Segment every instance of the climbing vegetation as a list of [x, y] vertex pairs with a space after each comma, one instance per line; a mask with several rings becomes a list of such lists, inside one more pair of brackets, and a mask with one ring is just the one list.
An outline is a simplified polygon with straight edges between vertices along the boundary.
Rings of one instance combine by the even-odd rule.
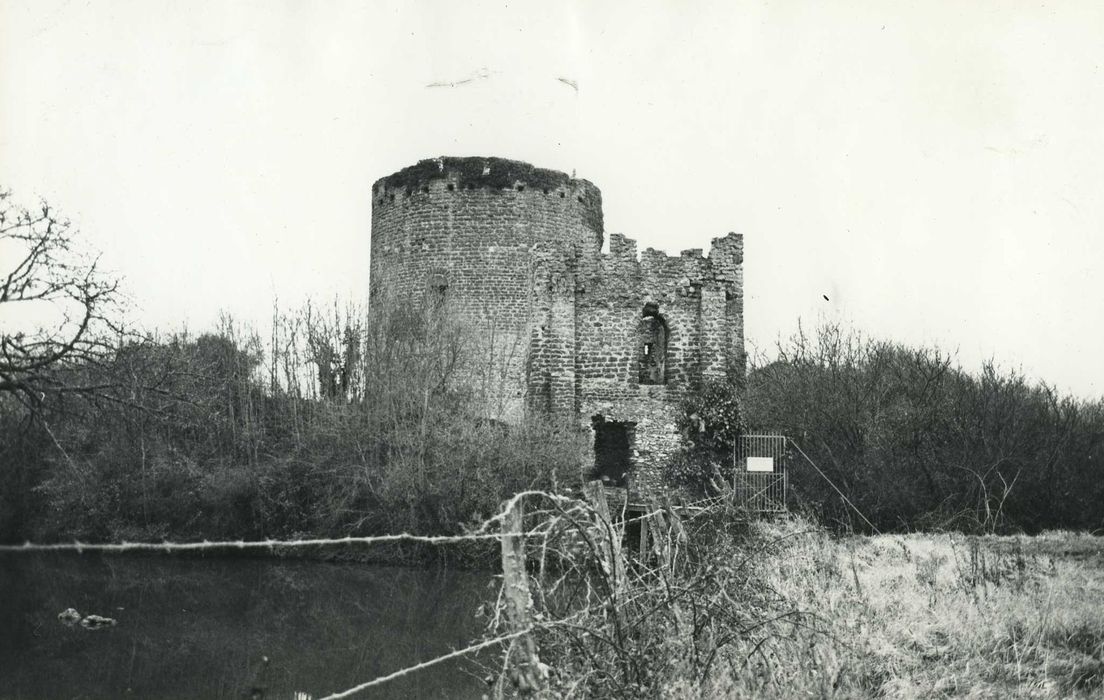
[[747, 427], [742, 403], [743, 387], [740, 377], [734, 375], [724, 379], [705, 382], [700, 390], [688, 394], [681, 402], [676, 415], [676, 424], [683, 438], [683, 445], [665, 469], [665, 477], [669, 482], [699, 491], [716, 492], [722, 487], [721, 480], [730, 478], [733, 465], [733, 455], [737, 440]]

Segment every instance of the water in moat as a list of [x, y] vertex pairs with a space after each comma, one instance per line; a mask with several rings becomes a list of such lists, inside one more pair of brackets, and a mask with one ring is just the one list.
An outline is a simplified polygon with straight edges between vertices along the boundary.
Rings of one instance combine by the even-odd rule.
[[[307, 697], [318, 698], [469, 645], [483, 630], [476, 609], [495, 594], [490, 573], [267, 559], [143, 557], [84, 554], [19, 554], [0, 554], [0, 698], [278, 698]], [[486, 691], [479, 668], [470, 661], [453, 661], [413, 673], [357, 696], [369, 698], [476, 698]], [[57, 615], [68, 608], [116, 619], [117, 625], [96, 631], [63, 624]]]

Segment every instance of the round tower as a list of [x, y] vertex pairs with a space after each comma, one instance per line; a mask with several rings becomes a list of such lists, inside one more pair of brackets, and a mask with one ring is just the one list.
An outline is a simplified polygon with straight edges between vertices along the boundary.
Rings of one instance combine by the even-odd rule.
[[541, 321], [541, 285], [546, 286], [550, 268], [567, 266], [573, 272], [585, 261], [597, 261], [603, 238], [601, 192], [592, 183], [521, 162], [489, 157], [442, 157], [424, 160], [377, 181], [373, 187], [370, 281], [373, 292], [420, 304], [428, 296], [448, 304], [449, 312], [470, 325], [471, 336], [479, 341], [469, 353], [479, 353], [485, 380], [498, 385], [483, 387], [501, 403], [493, 412], [505, 417], [517, 416], [524, 402], [532, 332]]

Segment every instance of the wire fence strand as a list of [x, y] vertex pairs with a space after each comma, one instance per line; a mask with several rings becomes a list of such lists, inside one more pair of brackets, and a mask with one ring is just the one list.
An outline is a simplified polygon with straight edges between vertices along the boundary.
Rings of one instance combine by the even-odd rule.
[[470, 646], [394, 672], [371, 680], [345, 690], [325, 696], [319, 700], [337, 700], [341, 698], [346, 698], [369, 688], [380, 685], [398, 678], [424, 669], [449, 660], [470, 654], [485, 648], [498, 645], [515, 638], [531, 633], [536, 628], [531, 627], [478, 643]]
[[[570, 502], [590, 510], [594, 509], [584, 501], [543, 491], [525, 491], [516, 494], [506, 502], [500, 512], [484, 521], [480, 527], [466, 534], [433, 536], [405, 533], [371, 536], [350, 536], [334, 538], [239, 540], [184, 542], [143, 542], [87, 543], [81, 542], [0, 544], [0, 552], [36, 552], [59, 551], [119, 553], [137, 551], [173, 552], [222, 549], [266, 549], [360, 544], [365, 545], [400, 542], [414, 542], [435, 545], [475, 541], [499, 540], [505, 537], [526, 538], [548, 534], [547, 530], [539, 528], [518, 532], [488, 532], [492, 526], [501, 525], [506, 513], [519, 501], [526, 497], [537, 496], [556, 502]], [[322, 700], [338, 700], [432, 666], [510, 641], [543, 628], [564, 624], [587, 611], [583, 610], [560, 620], [538, 624], [466, 647], [365, 682], [345, 690], [325, 696]], [[632, 515], [624, 514], [624, 523], [646, 519], [666, 511], [668, 506], [661, 506], [648, 511]], [[720, 500], [714, 496], [681, 506], [692, 511], [707, 509], [701, 505]], [[630, 601], [622, 601], [618, 608]]]
[[789, 439], [790, 444], [794, 446], [801, 455], [816, 471], [840, 496], [845, 503], [864, 521], [869, 525], [876, 534], [881, 534], [881, 532], [844, 493], [813, 461], [801, 448], [794, 440]]
[[336, 538], [316, 538], [285, 540], [267, 538], [263, 540], [206, 540], [194, 542], [139, 542], [95, 543], [75, 542], [44, 543], [0, 544], [0, 552], [87, 551], [111, 552], [148, 551], [174, 552], [213, 549], [270, 549], [278, 547], [303, 547], [358, 544], [365, 545], [400, 542], [413, 542], [435, 545], [484, 540], [497, 540], [505, 536], [526, 537], [542, 534], [539, 530], [512, 533], [488, 532], [492, 526], [499, 524], [507, 511], [522, 498], [538, 495], [553, 500], [575, 500], [568, 497], [537, 490], [528, 490], [517, 493], [506, 502], [501, 512], [487, 519], [477, 528], [468, 533], [457, 535], [420, 535], [405, 533], [369, 536], [348, 536]]
[[338, 538], [320, 538], [289, 540], [278, 540], [274, 539], [254, 540], [184, 542], [159, 542], [82, 543], [78, 541], [67, 543], [37, 543], [27, 542], [17, 545], [0, 545], [0, 552], [66, 551], [89, 552], [163, 551], [170, 552], [212, 549], [270, 549], [280, 547], [311, 547], [316, 546], [405, 542], [414, 542], [436, 545], [482, 540], [497, 540], [505, 536], [526, 537], [536, 535], [540, 531], [513, 533], [475, 533], [462, 535], [440, 536], [415, 535], [407, 533], [373, 536], [350, 536]]

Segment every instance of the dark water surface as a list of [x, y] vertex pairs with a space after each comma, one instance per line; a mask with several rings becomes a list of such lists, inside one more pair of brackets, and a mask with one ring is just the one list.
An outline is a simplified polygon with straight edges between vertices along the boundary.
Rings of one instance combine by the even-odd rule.
[[[493, 594], [490, 574], [315, 562], [222, 558], [130, 557], [89, 554], [0, 554], [0, 698], [244, 698], [257, 686], [267, 698], [290, 698], [298, 690], [317, 698], [471, 644], [483, 631], [474, 611]], [[478, 672], [472, 663], [458, 660], [420, 671], [356, 696], [368, 698], [478, 698], [486, 688], [471, 674]], [[56, 615], [68, 608], [118, 619], [118, 626], [96, 631], [62, 625]], [[265, 670], [261, 657], [270, 659]]]

